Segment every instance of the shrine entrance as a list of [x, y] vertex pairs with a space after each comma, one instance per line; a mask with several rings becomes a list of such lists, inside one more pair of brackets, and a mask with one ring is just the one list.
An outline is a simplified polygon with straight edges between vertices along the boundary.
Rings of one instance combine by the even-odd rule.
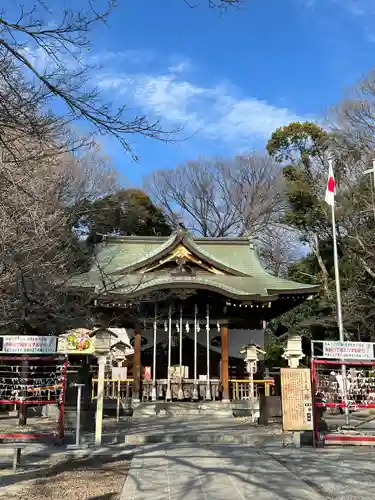
[[100, 326], [109, 330], [125, 330], [131, 343], [131, 355], [125, 345], [121, 365], [116, 365], [116, 374], [123, 368], [127, 369], [126, 379], [107, 380], [105, 368], [108, 356], [113, 354], [112, 347], [105, 349], [98, 363], [98, 376], [93, 378], [92, 398], [101, 406], [102, 394], [107, 395], [107, 387], [118, 408], [123, 400], [136, 409], [148, 402], [209, 401], [220, 400], [230, 406], [231, 401], [243, 401], [255, 410], [258, 404], [261, 391], [267, 392], [271, 383], [263, 378], [261, 359], [254, 350], [264, 346], [264, 327], [268, 322], [300, 304], [320, 291], [318, 286], [300, 283], [270, 275], [262, 266], [256, 248], [247, 237], [235, 238], [212, 238], [196, 237], [181, 228], [168, 237], [105, 236], [98, 246], [95, 259], [89, 272], [74, 277], [66, 284], [73, 293], [85, 297], [90, 296], [91, 306]]
[[[134, 363], [135, 371], [139, 370], [141, 382], [139, 399], [145, 401], [162, 399], [168, 401], [176, 400], [222, 399], [229, 400], [229, 382], [234, 368], [239, 379], [249, 378], [244, 361], [240, 353], [241, 347], [249, 340], [250, 330], [230, 330], [228, 318], [221, 319], [225, 305], [223, 297], [215, 293], [205, 294], [197, 291], [188, 295], [185, 291], [184, 297], [173, 297], [165, 304], [154, 304], [154, 319], [152, 323], [145, 319], [142, 334], [138, 329], [131, 341], [134, 346]], [[259, 319], [254, 322], [248, 321], [249, 326], [259, 327]], [[229, 357], [229, 351], [237, 353], [237, 358]], [[152, 345], [145, 349], [148, 343]], [[229, 335], [233, 331], [233, 336]]]

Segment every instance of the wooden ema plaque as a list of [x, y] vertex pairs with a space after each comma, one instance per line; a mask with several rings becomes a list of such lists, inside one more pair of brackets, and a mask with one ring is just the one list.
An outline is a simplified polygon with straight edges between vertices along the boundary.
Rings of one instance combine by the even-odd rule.
[[281, 378], [282, 406], [283, 431], [300, 431], [313, 430], [312, 398], [311, 379], [311, 371], [307, 368], [282, 368], [280, 372]]

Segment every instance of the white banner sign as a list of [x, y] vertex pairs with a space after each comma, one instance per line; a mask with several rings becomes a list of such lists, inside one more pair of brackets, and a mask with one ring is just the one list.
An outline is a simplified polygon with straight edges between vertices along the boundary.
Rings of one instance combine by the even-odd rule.
[[373, 347], [373, 343], [357, 342], [324, 341], [323, 344], [323, 357], [333, 359], [349, 359], [366, 360], [370, 360], [374, 359]]
[[11, 354], [51, 354], [56, 352], [57, 340], [56, 336], [32, 336], [23, 335], [19, 336], [2, 336], [2, 347], [1, 352]]

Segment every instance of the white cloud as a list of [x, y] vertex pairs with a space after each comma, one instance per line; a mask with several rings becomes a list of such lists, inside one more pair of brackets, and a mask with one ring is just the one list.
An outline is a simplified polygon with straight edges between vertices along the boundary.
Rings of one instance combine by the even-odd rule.
[[103, 63], [105, 64], [113, 62], [118, 62], [121, 60], [122, 63], [145, 64], [150, 62], [154, 57], [153, 52], [148, 50], [138, 50], [128, 49], [130, 50], [116, 51], [102, 51], [95, 54], [91, 54], [89, 58], [89, 62], [96, 63]]
[[375, 16], [375, 0], [293, 0], [300, 6], [313, 11], [315, 15], [322, 16], [327, 22], [332, 22], [332, 6], [337, 13], [338, 17], [335, 28], [337, 28], [338, 23], [343, 25], [344, 33], [345, 38], [354, 34], [357, 39], [358, 35], [364, 38], [367, 43], [375, 44], [375, 32], [374, 28]]
[[344, 9], [349, 13], [355, 16], [363, 17], [364, 16], [371, 15], [375, 14], [375, 8], [373, 0], [333, 0], [337, 5]]
[[30, 63], [39, 73], [43, 73], [52, 66], [56, 64], [51, 58], [47, 56], [46, 52], [40, 47], [33, 49], [27, 46], [20, 50], [21, 55], [25, 57]]
[[362, 17], [375, 14], [375, 2], [372, 0], [296, 0], [301, 4], [309, 8], [314, 7], [318, 9], [320, 7], [324, 7], [328, 4], [333, 4], [337, 6], [337, 8], [346, 11], [347, 13], [356, 17]]
[[226, 141], [236, 147], [248, 146], [254, 140], [268, 138], [275, 129], [292, 121], [303, 119], [288, 109], [276, 106], [252, 96], [248, 97], [241, 97], [237, 89], [228, 84], [201, 85], [186, 76], [184, 72], [185, 68], [191, 69], [191, 64], [185, 61], [180, 65], [174, 64], [162, 73], [148, 74], [144, 73], [120, 74], [114, 72], [101, 75], [98, 86], [112, 94], [117, 93], [118, 99], [129, 99], [146, 113], [175, 126], [179, 127], [183, 126], [185, 132], [196, 133], [203, 139]]
[[[119, 52], [101, 52], [91, 55], [86, 62], [90, 64], [101, 63], [109, 69], [92, 72], [93, 80], [105, 94], [104, 98], [120, 104], [126, 103], [153, 118], [160, 119], [165, 127], [170, 129], [183, 128], [183, 133], [196, 134], [201, 139], [226, 142], [235, 148], [250, 147], [252, 142], [267, 138], [276, 128], [289, 122], [303, 119], [285, 107], [280, 107], [253, 96], [243, 97], [237, 88], [228, 83], [222, 83], [203, 85], [196, 81], [197, 70], [188, 59], [178, 56], [157, 57], [149, 51], [126, 50]], [[27, 48], [27, 55], [40, 70], [57, 63], [48, 59], [41, 49], [32, 50]], [[63, 64], [78, 65], [77, 61], [64, 60]], [[141, 70], [150, 67], [154, 70], [150, 73]], [[125, 71], [117, 70], [124, 67]]]
[[328, 6], [334, 6], [338, 13], [342, 13], [349, 17], [352, 21], [358, 25], [359, 29], [363, 31], [365, 39], [369, 42], [374, 43], [375, 37], [373, 27], [375, 19], [375, 0], [297, 0], [303, 2], [306, 7], [314, 7], [315, 11], [318, 12]]
[[181, 56], [175, 57], [177, 56], [172, 56], [171, 55], [170, 60], [171, 65], [167, 68], [170, 73], [180, 74], [188, 72], [192, 70], [192, 65], [190, 60], [182, 57]]
[[355, 21], [362, 32], [366, 41], [370, 43], [375, 43], [374, 23], [375, 19], [375, 0], [330, 0], [334, 2], [338, 9], [341, 9]]

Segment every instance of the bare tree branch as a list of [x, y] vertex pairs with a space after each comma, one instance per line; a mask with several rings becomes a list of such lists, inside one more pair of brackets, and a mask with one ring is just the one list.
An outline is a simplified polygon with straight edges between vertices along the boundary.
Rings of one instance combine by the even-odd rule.
[[[232, 7], [233, 8], [239, 8], [244, 2], [244, 0], [207, 0], [208, 6], [210, 8], [222, 10], [225, 10]], [[189, 0], [182, 0], [191, 8], [195, 8], [200, 6], [201, 4], [198, 0], [195, 2], [193, 2]]]
[[247, 236], [258, 244], [261, 254], [272, 271], [278, 274], [285, 273], [288, 259], [296, 252], [296, 238], [281, 221], [285, 205], [283, 180], [280, 167], [267, 156], [256, 154], [252, 154], [228, 160], [219, 159], [193, 161], [173, 169], [161, 170], [154, 172], [144, 179], [145, 186], [152, 197], [164, 210], [173, 226], [181, 222], [193, 233], [213, 237], [238, 236]]
[[[93, 4], [88, 1], [88, 9], [75, 12], [67, 8], [62, 8], [59, 21], [41, 4], [35, 4], [31, 10], [27, 11], [21, 6], [17, 17], [12, 21], [4, 13], [0, 18], [0, 57], [7, 58], [29, 72], [35, 84], [39, 83], [47, 98], [56, 98], [66, 106], [66, 119], [71, 122], [83, 119], [90, 125], [93, 131], [114, 136], [136, 160], [131, 144], [131, 134], [137, 134], [167, 142], [173, 141], [173, 133], [164, 131], [158, 121], [151, 122], [144, 116], [129, 117], [129, 110], [126, 104], [116, 109], [110, 102], [104, 103], [98, 89], [91, 83], [94, 67], [89, 66], [87, 59], [91, 46], [90, 37], [92, 29], [99, 23], [105, 22], [115, 6], [115, 0], [109, 0], [103, 9], [94, 10]], [[39, 50], [37, 59], [33, 55], [33, 50]], [[44, 58], [45, 64], [41, 64]]]

